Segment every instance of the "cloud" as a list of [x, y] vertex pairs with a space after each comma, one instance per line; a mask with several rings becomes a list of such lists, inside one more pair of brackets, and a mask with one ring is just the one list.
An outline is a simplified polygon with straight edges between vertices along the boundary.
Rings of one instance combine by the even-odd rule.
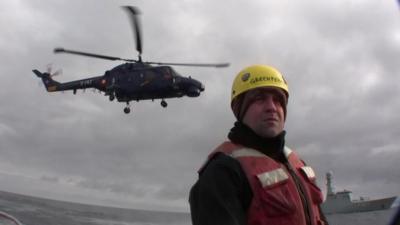
[[42, 176], [40, 179], [47, 182], [57, 183], [59, 182], [59, 178], [58, 177], [46, 176]]

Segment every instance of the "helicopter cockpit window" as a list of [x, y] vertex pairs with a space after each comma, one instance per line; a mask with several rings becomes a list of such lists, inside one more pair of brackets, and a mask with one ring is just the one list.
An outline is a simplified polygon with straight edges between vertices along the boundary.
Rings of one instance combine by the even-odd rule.
[[181, 75], [173, 69], [169, 67], [168, 69], [174, 78], [175, 77], [181, 77]]
[[169, 80], [173, 78], [174, 76], [171, 69], [168, 67], [163, 67], [162, 70], [164, 79]]

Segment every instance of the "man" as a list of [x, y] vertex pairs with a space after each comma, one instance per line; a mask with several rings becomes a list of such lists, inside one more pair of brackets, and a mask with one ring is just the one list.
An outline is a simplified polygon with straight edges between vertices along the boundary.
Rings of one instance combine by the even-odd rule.
[[245, 68], [237, 75], [232, 85], [231, 107], [237, 121], [228, 134], [229, 141], [223, 143], [210, 154], [206, 163], [199, 171], [199, 178], [191, 190], [189, 200], [193, 225], [287, 225], [291, 224], [300, 225], [322, 225], [327, 223], [319, 207], [323, 200], [321, 191], [315, 184], [315, 175], [311, 167], [305, 165], [292, 150], [285, 146], [285, 135], [284, 126], [287, 113], [286, 111], [289, 94], [287, 83], [279, 71], [272, 67], [263, 65], [256, 65]]

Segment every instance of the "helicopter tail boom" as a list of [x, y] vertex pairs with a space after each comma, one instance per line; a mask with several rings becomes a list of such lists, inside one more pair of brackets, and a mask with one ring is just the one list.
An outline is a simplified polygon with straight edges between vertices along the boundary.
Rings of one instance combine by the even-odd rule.
[[36, 75], [37, 76], [42, 79], [42, 81], [45, 86], [47, 91], [50, 92], [65, 91], [72, 90], [75, 95], [78, 89], [83, 89], [92, 88], [97, 89], [101, 91], [105, 91], [106, 89], [106, 80], [102, 78], [102, 76], [93, 77], [84, 79], [61, 83], [54, 80], [52, 78], [53, 75], [49, 73], [43, 73], [37, 70], [33, 70], [33, 71]]

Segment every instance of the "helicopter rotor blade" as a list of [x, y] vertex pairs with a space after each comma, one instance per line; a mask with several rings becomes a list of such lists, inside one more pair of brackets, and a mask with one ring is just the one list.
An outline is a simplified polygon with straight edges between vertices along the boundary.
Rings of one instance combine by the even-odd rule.
[[51, 77], [58, 76], [62, 74], [62, 72], [63, 74], [62, 69], [58, 69], [58, 70], [51, 74]]
[[50, 64], [47, 64], [46, 69], [46, 73], [51, 74], [52, 72], [52, 68], [53, 64], [52, 63], [48, 63]]
[[139, 12], [138, 8], [131, 6], [123, 6], [123, 7], [128, 13], [131, 18], [131, 21], [133, 28], [135, 39], [136, 45], [136, 49], [139, 53], [139, 61], [141, 61], [142, 48], [141, 33], [141, 29], [139, 20], [138, 15], [140, 14], [140, 10]]
[[227, 67], [231, 64], [229, 63], [219, 63], [215, 64], [203, 63], [173, 63], [155, 62], [146, 62], [144, 63], [159, 65], [164, 65], [181, 66], [186, 66], [203, 67], [214, 67], [218, 68]]
[[90, 53], [78, 51], [73, 50], [69, 50], [62, 48], [55, 48], [54, 51], [54, 53], [66, 53], [80, 55], [85, 56], [98, 58], [110, 60], [120, 60], [130, 62], [138, 62], [137, 60], [129, 59], [125, 59], [117, 57], [103, 55]]

